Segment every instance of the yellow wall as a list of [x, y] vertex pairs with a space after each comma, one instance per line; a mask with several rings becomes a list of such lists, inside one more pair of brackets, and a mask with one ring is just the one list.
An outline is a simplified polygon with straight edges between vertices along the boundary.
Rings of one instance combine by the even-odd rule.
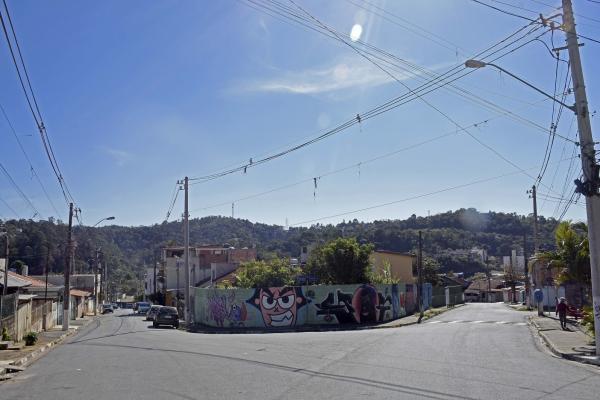
[[392, 278], [397, 279], [402, 283], [415, 283], [417, 278], [413, 276], [413, 263], [416, 263], [416, 257], [408, 255], [395, 253], [390, 253], [374, 251], [371, 256], [371, 262], [376, 271], [383, 271], [385, 261], [389, 262]]

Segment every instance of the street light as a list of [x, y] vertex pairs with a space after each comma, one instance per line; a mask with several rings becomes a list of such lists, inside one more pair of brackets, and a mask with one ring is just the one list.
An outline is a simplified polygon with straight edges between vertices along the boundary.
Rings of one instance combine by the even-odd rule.
[[111, 220], [115, 220], [115, 217], [113, 216], [109, 216], [111, 217], [107, 217], [100, 220], [95, 224], [91, 227], [95, 227], [101, 223], [101, 222]]
[[476, 69], [483, 68], [487, 66], [493, 67], [505, 73], [540, 93], [545, 96], [567, 108], [576, 113], [576, 107], [573, 105], [568, 105], [563, 102], [559, 100], [555, 97], [545, 92], [526, 81], [515, 75], [503, 68], [497, 65], [492, 63], [488, 63], [478, 60], [470, 59], [465, 62], [465, 67], [470, 68]]

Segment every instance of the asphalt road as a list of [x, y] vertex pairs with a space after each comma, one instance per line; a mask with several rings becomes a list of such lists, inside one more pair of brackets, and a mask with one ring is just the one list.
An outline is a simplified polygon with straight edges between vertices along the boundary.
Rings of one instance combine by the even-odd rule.
[[0, 385], [0, 399], [314, 399], [519, 399], [600, 399], [600, 369], [555, 358], [543, 350], [524, 322], [524, 314], [509, 309], [501, 304], [469, 304], [446, 313], [423, 324], [391, 329], [339, 332], [255, 334], [195, 334], [169, 329], [153, 329], [141, 318], [119, 313], [103, 317], [74, 336], [12, 380]]

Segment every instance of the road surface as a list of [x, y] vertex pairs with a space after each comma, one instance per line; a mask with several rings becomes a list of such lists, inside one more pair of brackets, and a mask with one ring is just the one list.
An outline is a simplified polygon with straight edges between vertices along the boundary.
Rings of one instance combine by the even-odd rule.
[[600, 369], [555, 358], [543, 350], [525, 323], [524, 313], [514, 311], [501, 304], [470, 304], [443, 314], [423, 324], [393, 329], [335, 332], [254, 334], [196, 334], [170, 329], [153, 329], [140, 317], [132, 316], [126, 311], [100, 318], [12, 380], [0, 385], [0, 399], [92, 399], [96, 400], [133, 399], [396, 399], [598, 399], [600, 391]]

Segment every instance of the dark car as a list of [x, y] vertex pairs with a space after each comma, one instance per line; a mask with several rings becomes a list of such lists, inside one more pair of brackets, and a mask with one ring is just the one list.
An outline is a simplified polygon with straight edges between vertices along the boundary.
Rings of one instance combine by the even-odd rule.
[[174, 327], [176, 330], [179, 326], [179, 317], [177, 309], [174, 307], [169, 307], [165, 306], [160, 308], [153, 322], [153, 327], [156, 328], [162, 325], [168, 325]]

